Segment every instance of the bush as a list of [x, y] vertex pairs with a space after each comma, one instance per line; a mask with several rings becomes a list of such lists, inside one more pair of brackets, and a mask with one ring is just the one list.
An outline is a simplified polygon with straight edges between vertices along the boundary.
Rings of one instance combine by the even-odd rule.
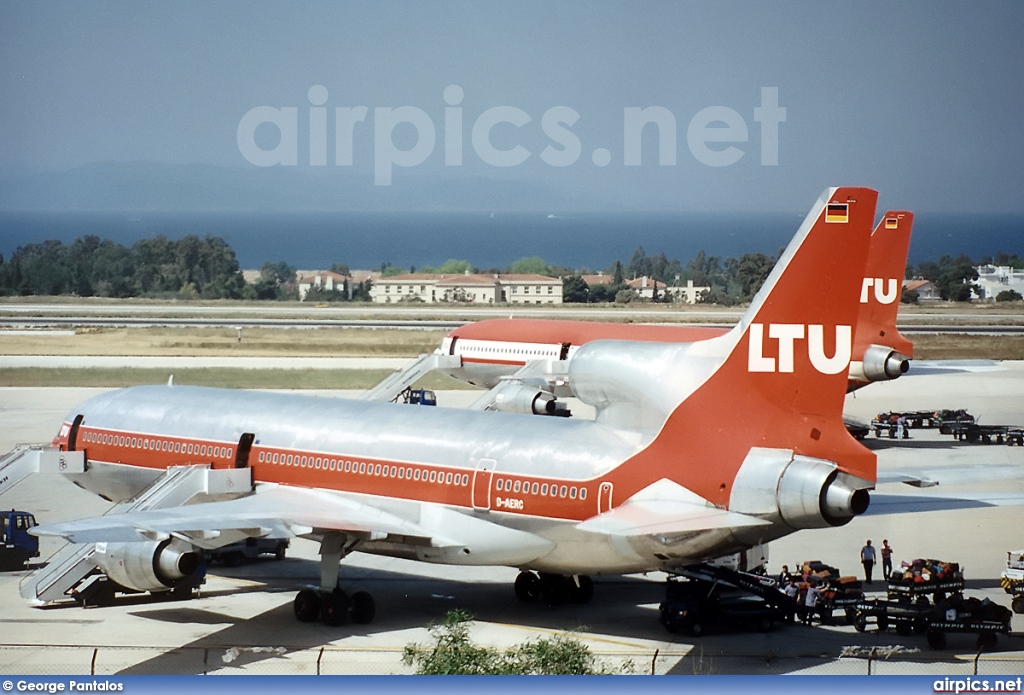
[[995, 300], [998, 302], [1021, 301], [1024, 297], [1016, 291], [1011, 289], [1012, 290], [1003, 290], [996, 295]]
[[526, 642], [501, 652], [494, 648], [474, 645], [469, 638], [469, 625], [473, 617], [464, 611], [456, 609], [448, 612], [441, 624], [430, 627], [432, 644], [425, 646], [413, 643], [404, 647], [403, 662], [416, 667], [416, 673], [420, 675], [599, 675], [632, 672], [632, 665], [628, 663], [618, 670], [610, 669], [599, 662], [586, 645], [568, 634]]

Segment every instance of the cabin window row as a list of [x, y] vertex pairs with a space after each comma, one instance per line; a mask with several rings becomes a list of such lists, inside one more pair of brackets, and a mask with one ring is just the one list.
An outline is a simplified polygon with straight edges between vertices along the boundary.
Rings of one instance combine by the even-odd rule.
[[587, 492], [585, 487], [572, 486], [515, 480], [498, 478], [495, 483], [496, 490], [500, 492], [538, 495], [542, 497], [555, 497], [586, 500]]
[[359, 474], [461, 486], [467, 486], [470, 478], [467, 474], [438, 471], [432, 470], [428, 471], [417, 468], [333, 459], [329, 458], [267, 452], [259, 452], [258, 462]]
[[552, 349], [525, 349], [502, 347], [501, 348], [490, 346], [481, 346], [478, 348], [481, 352], [490, 353], [494, 353], [507, 354], [511, 353], [515, 354], [538, 355], [552, 355], [556, 354], [556, 350]]
[[234, 448], [228, 447], [166, 440], [135, 437], [88, 432], [83, 432], [82, 437], [84, 442], [139, 449], [191, 455], [207, 456], [215, 458], [231, 458]]

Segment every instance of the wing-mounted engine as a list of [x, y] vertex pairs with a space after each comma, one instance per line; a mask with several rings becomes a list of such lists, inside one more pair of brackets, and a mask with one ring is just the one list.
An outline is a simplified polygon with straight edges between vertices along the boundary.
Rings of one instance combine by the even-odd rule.
[[736, 477], [728, 510], [784, 524], [793, 530], [832, 527], [844, 525], [868, 508], [870, 482], [844, 474], [832, 461], [796, 455], [787, 450], [755, 448], [751, 450]]
[[176, 587], [195, 574], [201, 563], [201, 555], [188, 543], [175, 537], [161, 541], [114, 543], [98, 543], [93, 559], [109, 579], [126, 588], [138, 591], [166, 591]]
[[850, 366], [850, 379], [857, 381], [875, 382], [896, 379], [908, 371], [910, 364], [910, 358], [888, 347], [873, 344], [866, 349], [861, 361], [851, 361]]

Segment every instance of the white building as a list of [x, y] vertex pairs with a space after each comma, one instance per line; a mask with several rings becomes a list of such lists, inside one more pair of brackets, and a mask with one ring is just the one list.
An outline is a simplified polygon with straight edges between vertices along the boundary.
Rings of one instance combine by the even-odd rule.
[[507, 303], [562, 304], [562, 283], [560, 279], [540, 275], [524, 274], [492, 275], [466, 273], [461, 275], [425, 274], [406, 274], [378, 278], [371, 288], [371, 300], [376, 303], [415, 302], [433, 303], [456, 302], [483, 304]]
[[[654, 300], [656, 291], [659, 299], [667, 294], [671, 296], [674, 301], [694, 304], [698, 302], [702, 292], [709, 291], [711, 287], [695, 286], [691, 280], [687, 282], [686, 286], [668, 286], [664, 282], [644, 276], [635, 279], [624, 281], [641, 299]], [[582, 279], [590, 286], [605, 284], [612, 284], [614, 280], [613, 276], [601, 273], [594, 275], [583, 275]]]
[[906, 291], [912, 291], [917, 292], [919, 301], [926, 301], [941, 300], [941, 295], [936, 285], [930, 281], [923, 279], [916, 279], [914, 280], [904, 281], [903, 289]]
[[983, 290], [983, 299], [993, 300], [1001, 291], [1014, 290], [1024, 296], [1024, 269], [1017, 269], [1007, 266], [994, 266], [988, 265], [976, 267], [979, 277], [976, 282]]
[[340, 291], [344, 291], [346, 286], [345, 282], [352, 282], [351, 278], [340, 274], [329, 271], [320, 271], [297, 279], [299, 301], [303, 301], [310, 290], [315, 287], [328, 291], [336, 290]]

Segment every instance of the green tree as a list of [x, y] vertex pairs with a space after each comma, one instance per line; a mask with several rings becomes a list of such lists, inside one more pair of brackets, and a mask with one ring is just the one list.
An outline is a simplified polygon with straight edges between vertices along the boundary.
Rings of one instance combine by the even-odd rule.
[[584, 279], [578, 275], [568, 276], [563, 278], [563, 301], [570, 303], [586, 303], [590, 301], [590, 288]]
[[749, 299], [756, 293], [767, 278], [775, 264], [775, 260], [762, 253], [755, 254], [745, 254], [739, 258], [729, 258], [726, 262], [726, 269], [732, 279], [738, 283], [740, 292], [744, 299]]
[[996, 302], [1000, 302], [1021, 301], [1024, 297], [1018, 292], [1009, 288], [1008, 290], [1004, 290], [998, 293], [995, 298]]
[[624, 281], [623, 267], [620, 261], [616, 260], [612, 270], [613, 280], [612, 285], [622, 285]]
[[938, 275], [933, 281], [938, 288], [942, 299], [950, 301], [965, 302], [970, 301], [972, 294], [972, 289], [976, 294], [981, 295], [981, 288], [972, 281], [979, 279], [975, 265], [971, 259], [962, 253], [959, 257], [942, 256], [937, 263]]
[[472, 267], [470, 263], [465, 260], [449, 259], [438, 268], [437, 272], [443, 274], [463, 274], [467, 272], [472, 272]]
[[524, 257], [516, 261], [509, 266], [508, 272], [515, 274], [536, 274], [548, 276], [552, 275], [552, 267], [539, 257]]

